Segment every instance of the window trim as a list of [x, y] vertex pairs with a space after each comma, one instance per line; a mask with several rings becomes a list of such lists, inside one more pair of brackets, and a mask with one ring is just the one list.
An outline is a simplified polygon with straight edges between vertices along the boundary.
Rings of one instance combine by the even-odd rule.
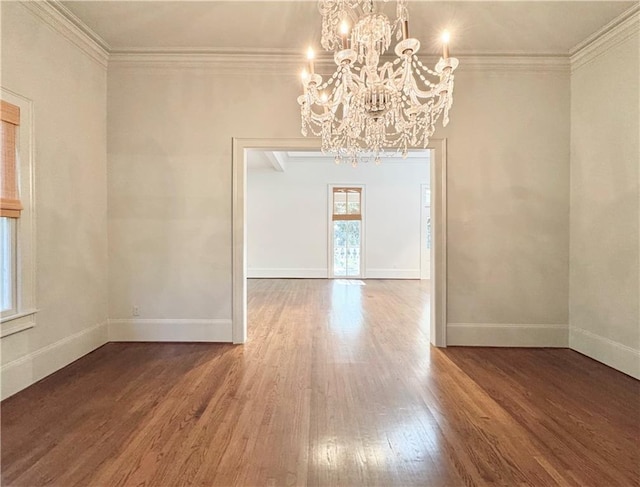
[[16, 164], [16, 171], [18, 175], [20, 200], [23, 207], [20, 218], [16, 223], [16, 283], [17, 291], [15, 296], [17, 309], [13, 315], [1, 317], [0, 321], [0, 338], [34, 327], [36, 323], [37, 308], [36, 303], [36, 217], [35, 194], [35, 173], [33, 107], [33, 101], [5, 88], [0, 87], [0, 99], [20, 107], [20, 125], [17, 138], [18, 154]]

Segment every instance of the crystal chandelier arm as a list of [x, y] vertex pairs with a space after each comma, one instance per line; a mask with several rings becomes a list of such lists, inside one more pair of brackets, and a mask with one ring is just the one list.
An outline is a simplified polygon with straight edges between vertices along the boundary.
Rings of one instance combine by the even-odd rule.
[[395, 73], [393, 69], [393, 63], [391, 62], [387, 62], [383, 64], [383, 65], [380, 69], [380, 76], [381, 80], [388, 79], [386, 80], [392, 81], [395, 77]]
[[416, 99], [414, 103], [418, 104], [420, 103], [418, 99], [426, 99], [433, 98], [440, 95], [443, 90], [440, 88], [441, 84], [436, 85], [435, 87], [427, 91], [424, 91], [419, 88], [416, 81], [414, 77], [409, 77], [408, 79], [410, 86], [409, 96]]
[[440, 77], [440, 80], [437, 84], [429, 82], [422, 73], [415, 69], [415, 72], [420, 78], [430, 89], [425, 91], [419, 87], [414, 76], [414, 71], [411, 67], [416, 67], [415, 63], [410, 62], [408, 56], [402, 66], [402, 73], [400, 85], [406, 94], [413, 93], [417, 98], [426, 99], [438, 96], [444, 91], [449, 91], [449, 86], [452, 82], [453, 74], [452, 74], [454, 67], [446, 66], [441, 74], [427, 70], [430, 73], [434, 73]]
[[[307, 97], [307, 116], [309, 121], [318, 122], [322, 122], [326, 118], [329, 104], [328, 102], [324, 102], [318, 95], [317, 90], [311, 89]], [[315, 110], [321, 109], [321, 113], [319, 113]]]
[[339, 105], [342, 104], [344, 105], [345, 89], [345, 84], [341, 84], [336, 86], [331, 95], [328, 99], [329, 110], [331, 111], [332, 115], [335, 115]]
[[402, 92], [404, 96], [409, 97], [412, 105], [420, 106], [420, 102], [418, 98], [430, 98], [436, 95], [432, 93], [433, 89], [427, 92], [423, 91], [418, 87], [411, 68], [412, 66], [407, 56], [400, 70], [399, 69], [400, 75], [396, 85], [398, 90]]

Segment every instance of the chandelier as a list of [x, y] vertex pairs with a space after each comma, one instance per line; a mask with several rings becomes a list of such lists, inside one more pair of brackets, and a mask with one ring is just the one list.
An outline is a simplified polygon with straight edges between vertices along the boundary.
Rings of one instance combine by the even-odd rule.
[[[333, 51], [336, 70], [326, 81], [314, 69], [314, 52], [310, 47], [307, 56], [309, 65], [302, 73], [303, 94], [297, 98], [301, 108], [302, 134], [321, 137], [321, 151], [335, 154], [336, 164], [347, 158], [355, 166], [362, 157], [374, 157], [376, 164], [380, 164], [380, 155], [386, 150], [400, 151], [405, 158], [410, 147], [426, 147], [435, 130], [435, 125], [442, 114], [443, 127], [447, 125], [453, 100], [454, 71], [458, 65], [458, 59], [449, 57], [448, 49], [449, 35], [443, 34], [443, 54], [433, 70], [424, 65], [416, 56], [420, 46], [419, 40], [409, 37], [407, 0], [396, 0], [396, 20], [392, 23], [384, 13], [376, 11], [373, 0], [319, 0], [319, 10], [322, 16], [322, 30], [321, 45], [326, 51]], [[392, 60], [383, 57], [390, 46], [394, 35], [397, 41], [394, 51], [396, 56]]]

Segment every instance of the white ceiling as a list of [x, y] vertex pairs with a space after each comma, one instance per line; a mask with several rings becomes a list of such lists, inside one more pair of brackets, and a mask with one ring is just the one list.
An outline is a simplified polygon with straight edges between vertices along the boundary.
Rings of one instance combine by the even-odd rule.
[[[208, 49], [291, 50], [303, 52], [309, 44], [319, 46], [320, 22], [316, 1], [308, 0], [280, 1], [111, 1], [63, 1], [64, 5], [107, 42], [113, 50], [146, 49]], [[411, 35], [421, 39], [423, 53], [437, 53], [440, 47], [437, 39], [443, 29], [451, 30], [452, 36], [451, 54], [495, 54], [508, 53], [563, 54], [638, 2], [600, 1], [497, 1], [441, 2], [416, 0], [409, 3]]]

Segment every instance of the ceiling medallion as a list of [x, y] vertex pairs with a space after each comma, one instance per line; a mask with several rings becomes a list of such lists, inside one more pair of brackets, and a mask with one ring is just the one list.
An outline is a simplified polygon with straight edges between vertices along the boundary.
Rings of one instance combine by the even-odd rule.
[[[458, 60], [449, 56], [448, 47], [449, 39], [448, 32], [443, 34], [443, 54], [433, 70], [425, 66], [416, 56], [420, 46], [419, 40], [409, 36], [407, 0], [396, 0], [396, 20], [392, 23], [384, 13], [376, 11], [373, 0], [319, 0], [319, 10], [322, 16], [322, 31], [321, 46], [328, 51], [333, 51], [337, 70], [325, 81], [314, 69], [314, 51], [310, 48], [307, 55], [309, 66], [302, 73], [303, 94], [297, 98], [301, 108], [302, 134], [322, 137], [322, 152], [334, 153], [336, 164], [346, 159], [356, 166], [360, 160], [372, 157], [378, 165], [382, 153], [388, 150], [402, 153], [405, 158], [409, 147], [427, 147], [441, 114], [443, 127], [449, 123], [448, 113], [453, 103], [454, 71], [458, 65]], [[396, 56], [393, 60], [381, 59], [391, 45], [394, 34], [397, 41], [394, 51]]]

